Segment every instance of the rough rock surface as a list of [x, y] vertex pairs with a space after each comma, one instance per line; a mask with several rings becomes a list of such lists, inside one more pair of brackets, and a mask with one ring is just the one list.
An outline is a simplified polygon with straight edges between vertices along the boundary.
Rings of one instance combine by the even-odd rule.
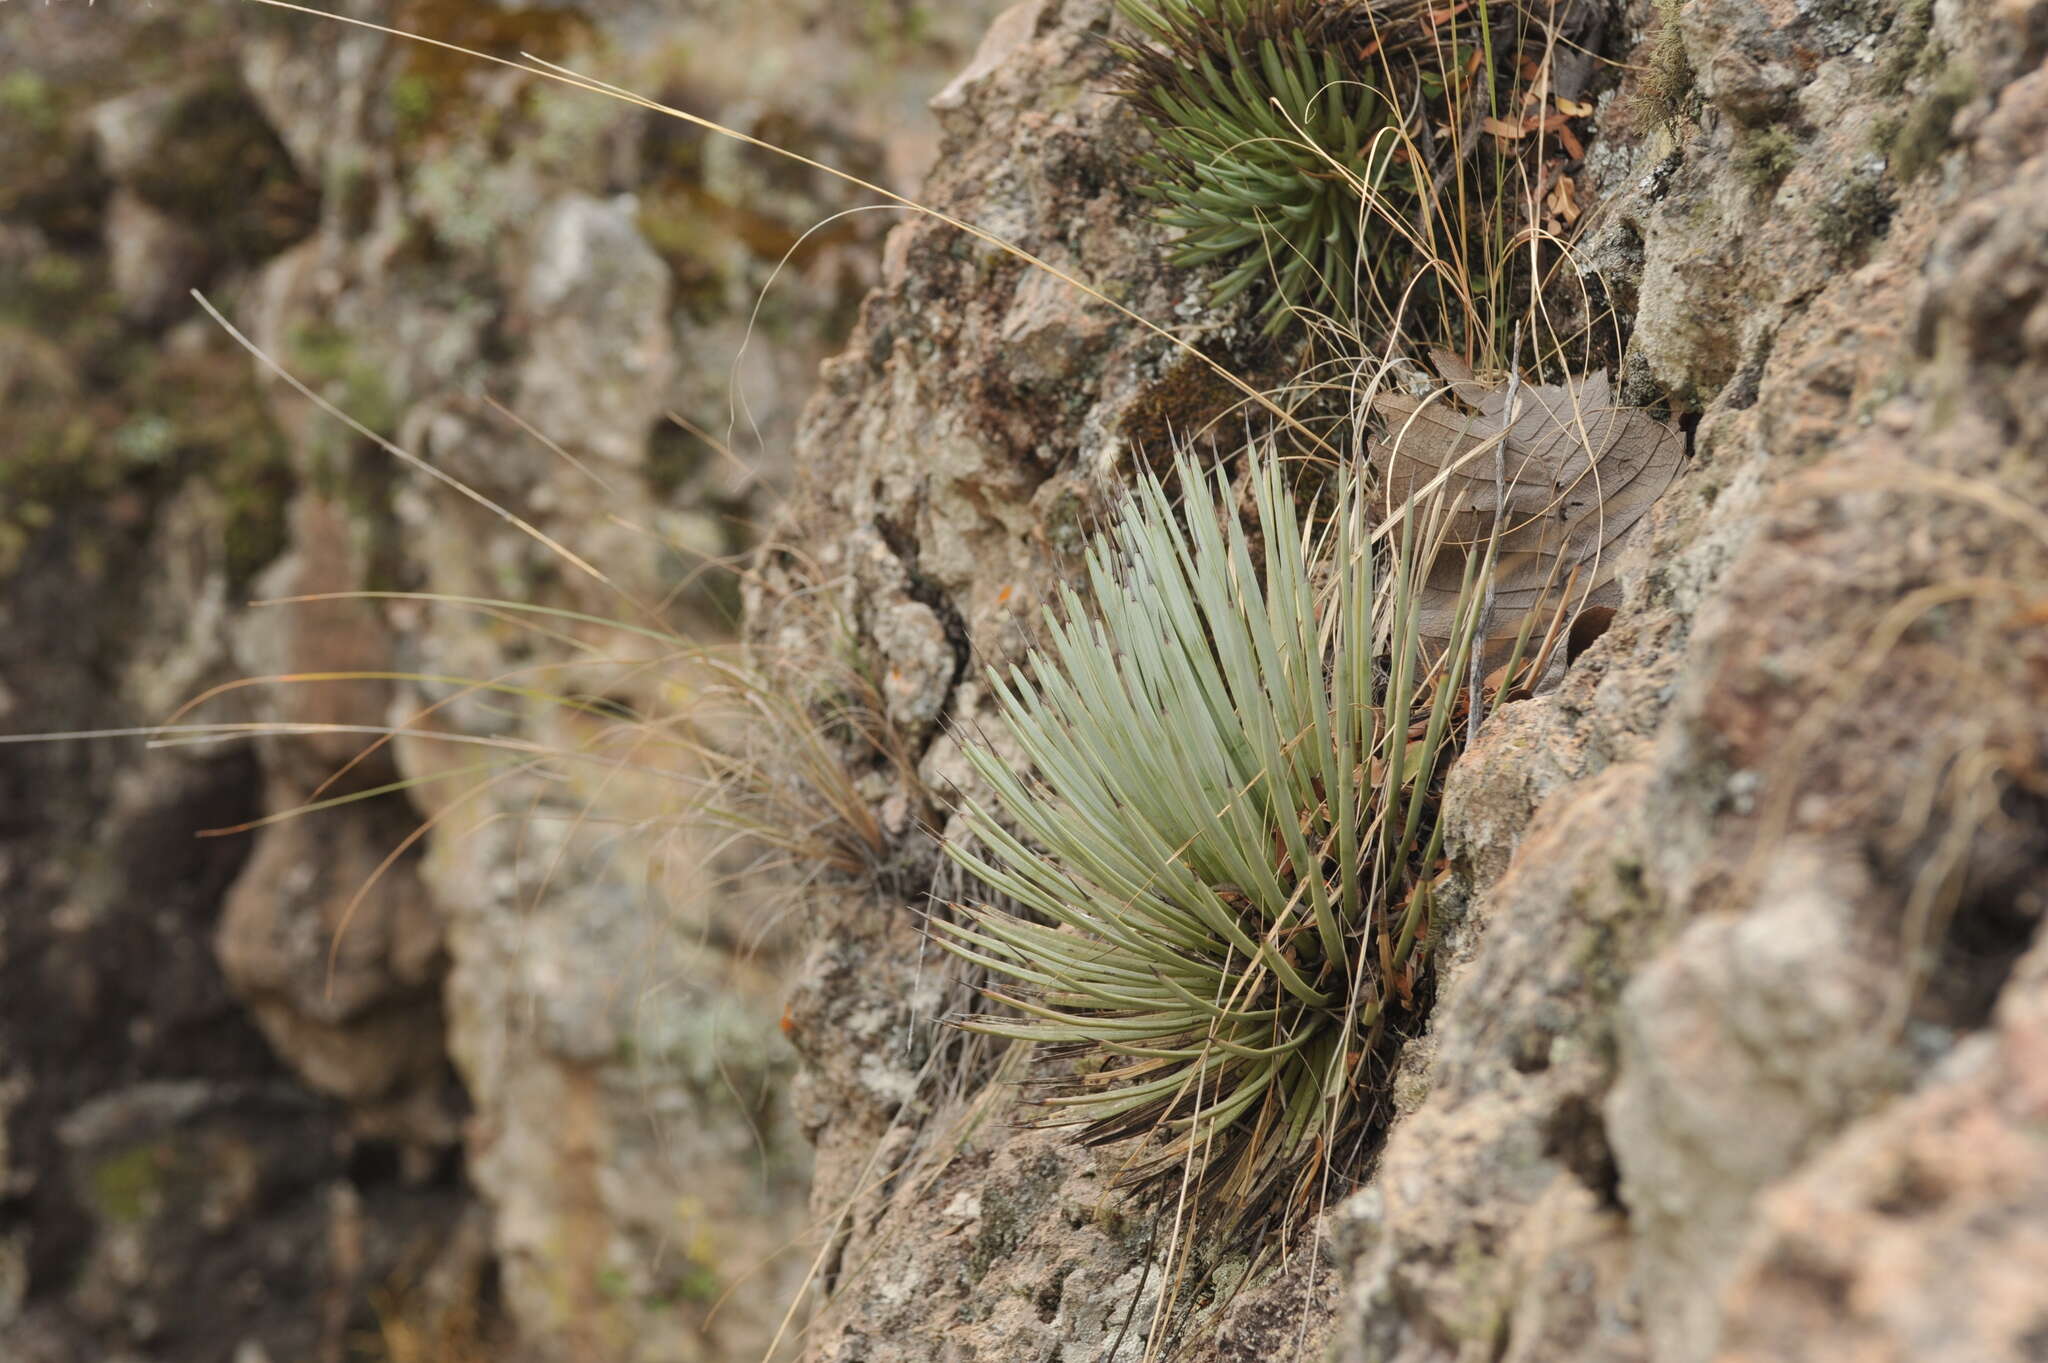
[[[2048, 1336], [2039, 1282], [2042, 965], [2044, 598], [2048, 585], [2042, 194], [2048, 10], [2026, 3], [1767, 7], [1697, 0], [1615, 24], [1632, 72], [1606, 95], [1583, 186], [1599, 196], [1584, 253], [1635, 317], [1624, 380], [1639, 401], [1670, 399], [1695, 432], [1689, 463], [1624, 572], [1629, 604], [1552, 694], [1507, 708], [1458, 767], [1448, 808], [1463, 905], [1439, 945], [1436, 1011], [1396, 1077], [1397, 1122], [1366, 1184], [1332, 1211], [1318, 1261], [1242, 1295], [1199, 1356], [1371, 1360], [2033, 1359]], [[920, 762], [914, 783], [871, 769], [868, 788], [899, 831], [873, 875], [828, 897], [791, 1016], [805, 1061], [803, 1113], [820, 1146], [814, 1209], [835, 1232], [820, 1261], [830, 1296], [809, 1343], [816, 1359], [1136, 1358], [1161, 1278], [1149, 1212], [1103, 1194], [1114, 1160], [1016, 1126], [1015, 1066], [952, 1050], [932, 1022], [955, 987], [916, 929], [927, 894], [949, 892], [900, 810], [942, 823], [946, 788], [967, 778], [947, 728], [989, 723], [979, 669], [1010, 659], [1129, 450], [1119, 436], [1159, 409], [1166, 348], [1106, 309], [936, 223], [899, 227], [849, 353], [832, 364], [803, 431], [782, 590], [825, 582], [867, 654], [916, 699], [889, 708]], [[949, 136], [930, 202], [1100, 282], [1150, 318], [1190, 317], [1116, 166], [1136, 134], [1102, 89], [1103, 2], [1028, 0], [999, 18], [979, 57], [939, 101]], [[806, 625], [766, 592], [753, 627], [779, 648], [803, 649]], [[1694, 72], [1666, 117], [1637, 91], [1659, 45], [1661, 66]], [[906, 612], [943, 623], [956, 661], [899, 643]]]

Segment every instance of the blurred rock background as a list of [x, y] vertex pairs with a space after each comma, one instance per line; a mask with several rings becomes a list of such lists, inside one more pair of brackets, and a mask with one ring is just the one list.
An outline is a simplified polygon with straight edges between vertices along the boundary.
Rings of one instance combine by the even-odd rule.
[[[731, 635], [735, 592], [705, 564], [744, 551], [788, 473], [795, 413], [875, 276], [891, 212], [852, 212], [868, 195], [639, 108], [355, 26], [244, 4], [131, 6], [0, 4], [0, 731], [92, 730], [159, 723], [210, 689], [247, 678], [363, 671], [444, 680], [308, 680], [230, 689], [185, 716], [196, 723], [422, 727], [541, 744], [662, 768], [675, 754], [606, 715], [677, 713], [691, 698], [671, 646], [623, 628], [398, 597], [252, 607], [256, 599], [366, 591], [511, 599], [714, 643]], [[673, 821], [676, 781], [421, 739], [377, 747], [360, 731], [153, 749], [129, 739], [0, 748], [0, 1357], [12, 1363], [724, 1359], [760, 1356], [807, 1264], [781, 1248], [805, 1224], [810, 1158], [785, 1102], [794, 1058], [779, 1031], [788, 930]], [[528, 51], [908, 191], [936, 146], [928, 99], [970, 53], [995, 6], [902, 0], [600, 0], [531, 6], [484, 0], [346, 0], [344, 14], [509, 57]], [[572, 548], [605, 582], [326, 415], [266, 372], [191, 300], [194, 287], [322, 398]], [[461, 683], [498, 678], [603, 702], [580, 716]], [[199, 838], [300, 804], [409, 782], [409, 789], [224, 836]]]

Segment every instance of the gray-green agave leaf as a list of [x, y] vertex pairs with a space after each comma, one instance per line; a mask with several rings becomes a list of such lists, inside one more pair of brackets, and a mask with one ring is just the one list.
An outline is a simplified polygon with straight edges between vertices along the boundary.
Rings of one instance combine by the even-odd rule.
[[1181, 507], [1148, 477], [1088, 557], [1088, 598], [1068, 589], [1048, 616], [1049, 646], [992, 683], [1027, 770], [980, 743], [967, 753], [994, 800], [965, 806], [971, 840], [948, 853], [1020, 911], [972, 906], [933, 928], [950, 951], [991, 971], [990, 995], [1012, 1010], [964, 1020], [975, 1031], [1052, 1044], [1054, 1056], [1079, 1060], [1044, 1099], [1055, 1123], [1078, 1123], [1093, 1144], [1168, 1132], [1133, 1158], [1128, 1178], [1176, 1171], [1189, 1159], [1226, 1202], [1243, 1206], [1275, 1190], [1363, 1118], [1355, 1092], [1376, 1038], [1399, 1011], [1413, 977], [1437, 853], [1434, 795], [1456, 739], [1457, 688], [1479, 612], [1471, 589], [1459, 643], [1447, 654], [1425, 652], [1409, 586], [1423, 581], [1412, 528], [1379, 573], [1362, 489], [1346, 480], [1311, 536], [1276, 460], [1253, 458], [1253, 533], [1240, 524], [1228, 486], [1180, 461]]

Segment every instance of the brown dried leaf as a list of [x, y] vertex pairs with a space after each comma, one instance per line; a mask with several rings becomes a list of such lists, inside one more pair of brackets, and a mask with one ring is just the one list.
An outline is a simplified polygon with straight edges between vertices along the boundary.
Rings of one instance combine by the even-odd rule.
[[[1546, 200], [1546, 207], [1563, 223], [1568, 225], [1577, 221], [1581, 212], [1577, 202], [1575, 183], [1570, 176], [1561, 176]], [[1569, 136], [1569, 131], [1565, 130], [1564, 136]], [[1577, 154], [1583, 156], [1582, 148]]]
[[1484, 552], [1497, 523], [1501, 529], [1488, 638], [1490, 657], [1512, 642], [1527, 615], [1540, 610], [1539, 632], [1576, 569], [1569, 613], [1619, 601], [1613, 574], [1628, 537], [1679, 471], [1684, 445], [1679, 431], [1638, 410], [1615, 407], [1604, 370], [1556, 385], [1521, 385], [1510, 421], [1506, 386], [1479, 382], [1458, 358], [1437, 351], [1432, 357], [1450, 390], [1427, 399], [1385, 394], [1374, 402], [1389, 431], [1369, 446], [1389, 514], [1413, 497], [1420, 505], [1440, 496], [1444, 541], [1426, 578], [1419, 603], [1422, 634], [1439, 646], [1451, 635], [1467, 554]]

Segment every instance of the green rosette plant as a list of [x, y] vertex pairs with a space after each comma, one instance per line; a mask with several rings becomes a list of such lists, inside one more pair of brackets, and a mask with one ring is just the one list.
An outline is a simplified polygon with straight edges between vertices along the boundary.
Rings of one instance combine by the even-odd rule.
[[1254, 454], [1248, 532], [1228, 484], [1179, 461], [1180, 507], [1148, 477], [1088, 556], [1089, 601], [1069, 587], [1047, 615], [1048, 647], [991, 682], [1025, 768], [985, 741], [966, 750], [991, 799], [963, 806], [969, 836], [947, 851], [1008, 905], [968, 907], [933, 930], [949, 950], [991, 972], [989, 996], [1010, 1010], [960, 1020], [974, 1031], [1046, 1044], [1049, 1123], [1078, 1125], [1093, 1145], [1141, 1138], [1119, 1181], [1188, 1175], [1232, 1215], [1307, 1203], [1318, 1158], [1354, 1148], [1376, 1111], [1367, 1094], [1383, 1078], [1381, 1041], [1416, 1014], [1442, 835], [1434, 809], [1460, 734], [1456, 724], [1491, 555], [1474, 553], [1448, 648], [1424, 640], [1417, 603], [1431, 534], [1412, 503], [1376, 549], [1363, 487], [1345, 477], [1313, 533], [1305, 529], [1278, 460]]
[[1275, 285], [1259, 309], [1269, 334], [1286, 327], [1293, 308], [1345, 305], [1355, 296], [1359, 263], [1374, 258], [1368, 236], [1383, 235], [1366, 199], [1398, 175], [1396, 119], [1371, 63], [1359, 57], [1374, 36], [1359, 6], [1277, 0], [1121, 0], [1120, 9], [1142, 40], [1117, 47], [1125, 65], [1121, 87], [1153, 134], [1153, 147], [1140, 159], [1141, 193], [1159, 202], [1158, 220], [1180, 233], [1172, 260], [1183, 267], [1231, 261], [1214, 288], [1212, 303], [1225, 304], [1265, 280]]
[[1425, 0], [1118, 0], [1131, 38], [1113, 44], [1121, 59], [1119, 88], [1152, 136], [1137, 162], [1139, 194], [1158, 203], [1157, 220], [1176, 231], [1172, 261], [1216, 270], [1213, 305], [1252, 293], [1268, 336], [1304, 319], [1348, 345], [1420, 340], [1453, 348], [1487, 368], [1512, 368], [1509, 340], [1520, 310], [1549, 277], [1557, 247], [1582, 217], [1567, 167], [1585, 153], [1570, 122], [1592, 111], [1577, 98], [1584, 80], [1555, 66], [1590, 23], [1585, 5], [1528, 6], [1517, 0], [1473, 0], [1434, 7]]

